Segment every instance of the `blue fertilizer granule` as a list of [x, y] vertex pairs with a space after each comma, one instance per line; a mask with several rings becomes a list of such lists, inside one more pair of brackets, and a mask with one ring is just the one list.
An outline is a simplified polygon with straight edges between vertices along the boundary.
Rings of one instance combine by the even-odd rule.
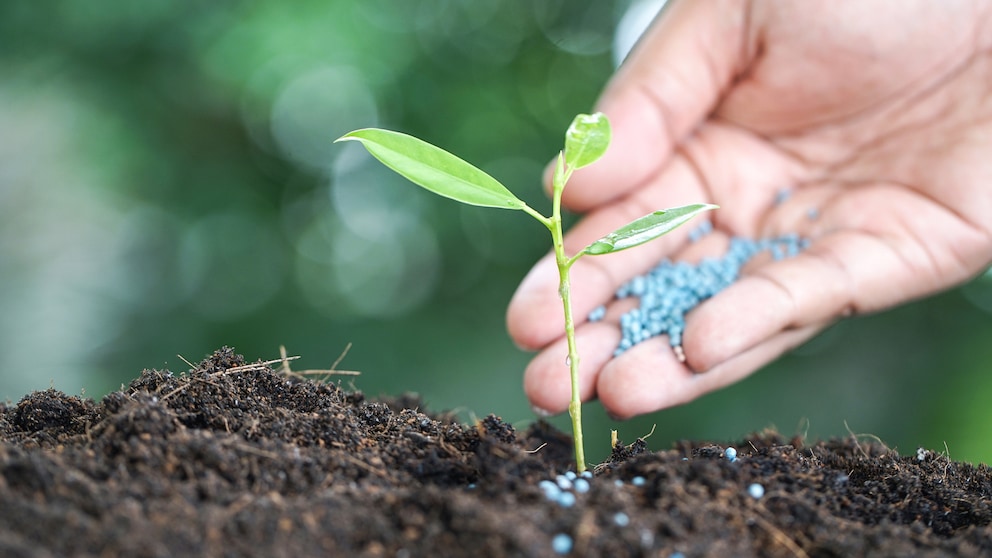
[[[741, 268], [754, 257], [763, 252], [769, 252], [775, 260], [794, 257], [808, 245], [808, 241], [795, 234], [789, 234], [779, 237], [755, 241], [744, 237], [732, 237], [727, 253], [718, 258], [707, 258], [694, 265], [689, 263], [664, 260], [647, 274], [634, 277], [616, 291], [615, 298], [639, 297], [640, 305], [621, 316], [620, 323], [622, 338], [613, 355], [618, 356], [635, 345], [659, 335], [668, 335], [670, 343], [679, 359], [685, 361], [681, 348], [686, 314], [702, 302], [712, 297], [735, 282], [739, 278]], [[606, 308], [601, 307], [594, 310], [589, 319], [601, 319]], [[690, 237], [697, 239], [710, 232], [710, 227], [702, 226], [702, 234], [690, 233]]]
[[552, 549], [558, 554], [567, 554], [571, 552], [573, 545], [573, 540], [568, 534], [561, 533], [554, 536], [551, 543]]
[[737, 450], [732, 447], [728, 447], [725, 451], [725, 456], [728, 461], [733, 462], [737, 461]]
[[592, 310], [588, 316], [588, 322], [596, 322], [600, 321], [605, 317], [606, 309], [605, 305], [601, 305], [596, 308]]
[[552, 500], [556, 500], [562, 492], [562, 489], [555, 482], [548, 480], [543, 480], [539, 482], [539, 486], [544, 493], [547, 499]]

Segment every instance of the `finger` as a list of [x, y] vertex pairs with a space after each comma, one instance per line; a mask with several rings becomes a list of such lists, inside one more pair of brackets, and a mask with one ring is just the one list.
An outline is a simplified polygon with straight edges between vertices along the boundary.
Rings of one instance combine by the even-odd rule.
[[563, 204], [578, 211], [584, 211], [620, 197], [646, 182], [668, 163], [677, 146], [713, 111], [721, 94], [739, 72], [745, 61], [741, 60], [745, 20], [744, 2], [734, 0], [726, 2], [673, 2], [646, 33], [605, 89], [596, 107], [611, 119], [612, 141], [603, 158], [595, 164], [576, 172], [563, 194]]
[[[524, 389], [536, 413], [546, 416], [567, 411], [571, 396], [570, 365], [567, 359], [568, 354], [567, 341], [563, 338], [548, 347], [533, 359], [525, 370], [524, 379]], [[581, 358], [579, 362], [580, 390], [581, 399], [586, 402], [594, 397], [596, 376], [612, 355], [620, 340], [620, 331], [616, 324], [604, 323], [594, 323], [578, 328], [576, 332], [576, 345]]]
[[[876, 264], [881, 268], [891, 270], [902, 264], [878, 240], [855, 233], [844, 232], [818, 239], [804, 252], [791, 259], [766, 262], [696, 309], [687, 324], [684, 339], [684, 348], [688, 364], [694, 370], [705, 372], [789, 328], [842, 317], [853, 312], [856, 297], [867, 303], [882, 285], [871, 287], [867, 277], [879, 273], [865, 268]], [[838, 251], [849, 256], [837, 256]], [[864, 292], [869, 286], [872, 292]]]
[[696, 374], [676, 359], [666, 337], [657, 337], [636, 345], [605, 365], [597, 377], [595, 391], [604, 408], [615, 418], [623, 419], [686, 403], [706, 394], [736, 382], [771, 362], [787, 351], [801, 344], [823, 329], [826, 324], [816, 324], [797, 329], [781, 332], [758, 345], [728, 360], [703, 374]]
[[813, 227], [812, 245], [794, 258], [767, 262], [747, 271], [745, 276], [693, 312], [684, 336], [684, 349], [692, 370], [707, 371], [785, 330], [830, 321], [845, 315], [878, 311], [964, 281], [979, 271], [979, 255], [987, 252], [985, 236], [948, 210], [907, 189], [876, 185], [844, 190], [826, 205], [823, 216]]

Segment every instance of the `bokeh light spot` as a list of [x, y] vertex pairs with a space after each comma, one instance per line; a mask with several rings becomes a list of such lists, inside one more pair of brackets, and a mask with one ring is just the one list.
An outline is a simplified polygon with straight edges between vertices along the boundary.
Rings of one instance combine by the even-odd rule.
[[355, 143], [344, 144], [332, 174], [332, 182], [329, 192], [333, 207], [341, 221], [353, 234], [373, 240], [382, 236], [384, 230], [391, 228], [394, 221], [409, 218], [419, 218], [433, 200], [427, 192], [393, 172], [372, 158], [363, 147]]
[[433, 293], [437, 283], [439, 264], [439, 249], [434, 231], [419, 219], [409, 215], [391, 221], [379, 229], [380, 234], [374, 238], [357, 234], [336, 218], [326, 217], [315, 219], [298, 240], [298, 251], [303, 257], [297, 259], [296, 278], [304, 295], [313, 308], [336, 320], [345, 320], [358, 317], [383, 318], [401, 315], [418, 307]]
[[314, 169], [329, 169], [335, 154], [339, 152], [332, 142], [338, 137], [354, 129], [375, 126], [378, 120], [374, 96], [359, 73], [352, 68], [322, 66], [296, 76], [279, 92], [271, 110], [271, 127], [273, 138], [283, 154], [292, 160]]

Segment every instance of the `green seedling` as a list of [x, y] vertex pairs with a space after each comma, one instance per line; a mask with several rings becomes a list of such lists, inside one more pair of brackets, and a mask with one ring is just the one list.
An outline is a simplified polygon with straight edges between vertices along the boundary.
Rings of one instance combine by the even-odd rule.
[[565, 255], [560, 204], [563, 190], [574, 171], [592, 164], [604, 154], [610, 142], [611, 132], [609, 122], [605, 115], [598, 113], [592, 115], [578, 114], [566, 132], [564, 150], [559, 153], [552, 182], [552, 215], [545, 216], [530, 207], [511, 193], [506, 187], [485, 172], [442, 149], [414, 137], [393, 131], [372, 128], [353, 131], [335, 141], [358, 141], [376, 158], [388, 167], [416, 184], [436, 194], [470, 205], [524, 211], [550, 230], [560, 280], [558, 290], [563, 306], [571, 385], [571, 400], [569, 409], [572, 425], [577, 472], [586, 470], [581, 425], [581, 403], [579, 389], [579, 360], [575, 339], [575, 329], [570, 296], [569, 270], [580, 257], [605, 255], [634, 247], [666, 234], [701, 213], [718, 207], [710, 204], [696, 204], [656, 211], [635, 220], [593, 242], [572, 256]]

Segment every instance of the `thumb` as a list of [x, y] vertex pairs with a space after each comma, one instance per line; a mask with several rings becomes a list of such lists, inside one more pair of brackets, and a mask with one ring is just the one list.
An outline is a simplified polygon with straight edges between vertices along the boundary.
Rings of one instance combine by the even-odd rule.
[[585, 211], [621, 196], [651, 179], [665, 166], [680, 143], [696, 129], [715, 108], [719, 101], [746, 63], [747, 12], [744, 0], [706, 1], [672, 1], [659, 15], [611, 80], [596, 106], [610, 118], [613, 131], [611, 145], [600, 161], [575, 173], [563, 195], [563, 202], [574, 210]]

